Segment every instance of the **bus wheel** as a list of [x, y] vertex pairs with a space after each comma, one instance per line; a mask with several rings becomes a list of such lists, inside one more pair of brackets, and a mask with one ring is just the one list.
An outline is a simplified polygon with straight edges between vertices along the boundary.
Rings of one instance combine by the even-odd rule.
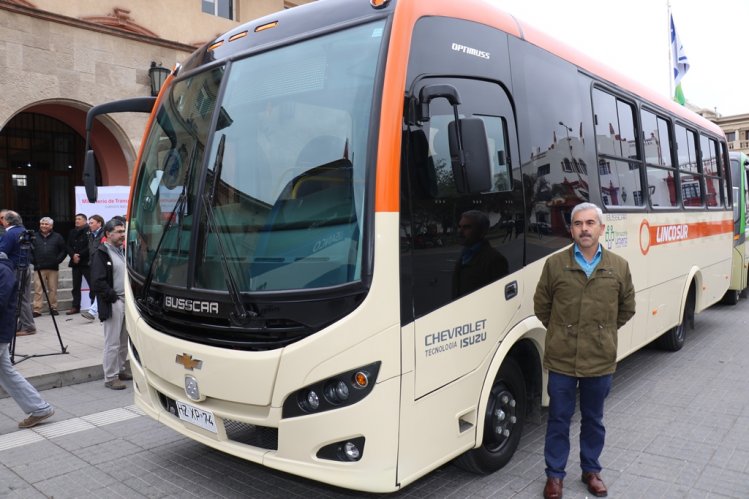
[[467, 471], [485, 474], [494, 472], [507, 464], [513, 455], [518, 446], [522, 432], [526, 413], [526, 391], [523, 375], [517, 363], [511, 358], [507, 358], [503, 363], [492, 387], [484, 417], [484, 432], [482, 446], [471, 450], [460, 456], [456, 460], [456, 464]]
[[725, 304], [731, 305], [735, 305], [739, 302], [740, 294], [740, 290], [733, 290], [729, 289], [725, 294], [722, 300]]
[[693, 289], [689, 291], [685, 305], [684, 312], [680, 323], [665, 333], [655, 341], [659, 348], [670, 351], [677, 351], [681, 349], [685, 343], [688, 324], [693, 326], [695, 301]]

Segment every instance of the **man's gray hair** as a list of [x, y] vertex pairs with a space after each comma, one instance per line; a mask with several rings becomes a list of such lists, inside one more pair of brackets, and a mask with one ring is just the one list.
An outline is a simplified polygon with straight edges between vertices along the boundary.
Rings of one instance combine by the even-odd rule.
[[22, 226], [23, 222], [21, 216], [16, 212], [11, 210], [7, 210], [4, 216], [5, 220], [9, 225], [14, 226]]
[[592, 209], [596, 210], [599, 221], [600, 224], [604, 224], [603, 213], [600, 207], [593, 203], [588, 202], [584, 202], [577, 205], [573, 208], [570, 217], [570, 221], [574, 220], [574, 217], [578, 212]]
[[477, 210], [469, 210], [462, 213], [461, 217], [465, 217], [470, 219], [476, 223], [477, 227], [482, 233], [486, 233], [490, 227], [490, 221], [487, 215], [483, 211]]
[[40, 223], [49, 223], [50, 225], [54, 225], [54, 221], [52, 218], [48, 217], [44, 217], [40, 219]]

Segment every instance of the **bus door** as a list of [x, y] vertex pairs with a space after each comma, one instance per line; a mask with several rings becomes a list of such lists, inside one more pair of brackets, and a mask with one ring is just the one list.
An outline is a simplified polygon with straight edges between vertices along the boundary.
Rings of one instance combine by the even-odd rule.
[[[474, 371], [496, 350], [498, 343], [514, 320], [525, 290], [514, 274], [523, 265], [526, 219], [523, 200], [523, 184], [517, 153], [516, 127], [509, 94], [500, 83], [468, 78], [428, 76], [416, 80], [411, 90], [410, 116], [404, 120], [404, 171], [402, 183], [401, 243], [402, 317], [404, 326], [413, 327], [414, 349], [414, 398], [419, 399]], [[481, 119], [489, 150], [491, 170], [485, 191], [478, 192], [463, 184], [456, 163], [456, 151], [451, 146], [450, 128], [454, 128], [456, 105], [445, 98], [434, 98], [427, 104], [418, 98], [436, 89], [450, 88], [458, 91], [457, 113], [461, 118]]]

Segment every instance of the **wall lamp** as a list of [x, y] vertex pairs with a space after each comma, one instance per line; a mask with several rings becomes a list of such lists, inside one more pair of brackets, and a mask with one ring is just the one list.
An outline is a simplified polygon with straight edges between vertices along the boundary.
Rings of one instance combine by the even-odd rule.
[[152, 61], [150, 67], [148, 71], [150, 82], [151, 96], [157, 96], [160, 90], [167, 78], [171, 72], [169, 69], [157, 64], [155, 61]]

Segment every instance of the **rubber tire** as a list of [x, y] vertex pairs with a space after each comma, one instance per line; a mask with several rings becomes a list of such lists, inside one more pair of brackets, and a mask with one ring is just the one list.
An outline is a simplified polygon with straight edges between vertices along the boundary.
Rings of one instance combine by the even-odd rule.
[[688, 324], [693, 324], [695, 300], [693, 291], [690, 289], [685, 305], [684, 313], [681, 322], [676, 326], [672, 328], [657, 339], [656, 343], [659, 348], [669, 351], [678, 351], [683, 347], [686, 340], [687, 328]]
[[729, 305], [735, 305], [739, 302], [740, 296], [740, 291], [734, 290], [729, 289], [722, 298], [722, 302]]
[[[470, 472], [481, 474], [487, 474], [495, 472], [505, 466], [511, 459], [519, 444], [526, 416], [526, 389], [523, 374], [517, 363], [511, 358], [507, 358], [503, 363], [495, 379], [484, 416], [484, 436], [481, 447], [472, 449], [457, 458], [455, 462], [458, 466]], [[498, 423], [503, 428], [509, 430], [509, 436], [497, 435], [495, 431]], [[496, 408], [500, 408], [502, 415], [502, 419], [498, 421], [494, 414]], [[514, 414], [515, 422], [510, 421]], [[503, 403], [502, 397], [508, 397]]]

